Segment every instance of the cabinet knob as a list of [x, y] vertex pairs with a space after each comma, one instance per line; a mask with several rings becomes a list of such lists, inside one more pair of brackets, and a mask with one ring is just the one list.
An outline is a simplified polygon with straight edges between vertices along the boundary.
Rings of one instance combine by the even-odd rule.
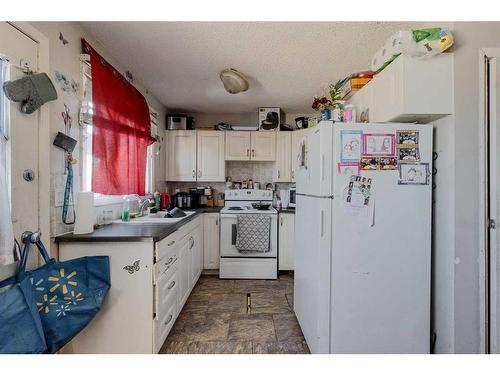
[[195, 178], [196, 176], [196, 172], [194, 169], [192, 172], [192, 177]]
[[169, 290], [173, 288], [175, 286], [176, 282], [174, 281], [172, 281], [172, 282], [168, 287]]
[[165, 321], [165, 325], [168, 325], [172, 320], [173, 316], [174, 315], [170, 314], [166, 322]]
[[172, 241], [167, 244], [167, 246], [171, 246], [175, 244], [175, 240]]
[[201, 178], [202, 173], [200, 169], [198, 172], [198, 178]]
[[250, 151], [251, 150], [247, 149], [247, 157], [251, 156], [250, 155]]
[[255, 157], [255, 151], [256, 150], [252, 149], [252, 156]]
[[278, 170], [278, 178], [280, 178], [280, 170]]

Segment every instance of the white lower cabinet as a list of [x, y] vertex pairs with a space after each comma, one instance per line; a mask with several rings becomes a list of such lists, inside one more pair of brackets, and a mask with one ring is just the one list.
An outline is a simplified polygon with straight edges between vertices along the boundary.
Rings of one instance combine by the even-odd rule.
[[88, 326], [62, 350], [67, 353], [158, 353], [162, 346], [199, 277], [203, 266], [203, 215], [199, 215], [159, 242], [148, 241], [126, 242], [59, 242], [59, 257], [61, 261], [92, 255], [109, 255], [110, 261], [111, 287], [100, 311]]
[[219, 248], [220, 242], [220, 217], [219, 213], [208, 213], [204, 215], [203, 231], [204, 229], [204, 243], [203, 264], [203, 268], [207, 270], [214, 270], [219, 269], [220, 257], [220, 252]]
[[294, 236], [295, 228], [295, 213], [290, 213], [282, 212], [279, 214], [278, 249], [278, 259], [279, 257], [278, 267], [280, 271], [285, 270], [289, 271], [294, 270], [294, 259], [295, 245], [294, 241], [295, 235]]

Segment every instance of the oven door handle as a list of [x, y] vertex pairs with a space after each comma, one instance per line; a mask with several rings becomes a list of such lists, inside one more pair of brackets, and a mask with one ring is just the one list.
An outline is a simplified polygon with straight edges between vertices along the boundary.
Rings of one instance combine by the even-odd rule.
[[236, 245], [237, 233], [237, 224], [233, 224], [231, 225], [232, 229], [232, 238], [231, 243], [232, 245]]

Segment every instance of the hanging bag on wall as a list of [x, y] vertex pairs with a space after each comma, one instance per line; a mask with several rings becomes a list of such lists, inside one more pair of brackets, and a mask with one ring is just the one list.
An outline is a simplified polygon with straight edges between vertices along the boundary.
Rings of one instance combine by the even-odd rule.
[[[30, 279], [34, 280], [32, 286], [47, 345], [47, 352], [55, 353], [88, 325], [98, 312], [110, 287], [109, 256], [90, 256], [78, 258], [58, 263], [54, 258], [50, 259], [44, 246], [35, 233], [31, 234], [25, 242], [25, 247], [20, 264], [18, 275], [18, 280]], [[30, 243], [34, 243], [43, 257], [45, 264], [35, 270], [26, 272], [25, 267], [29, 255]]]
[[46, 352], [47, 348], [40, 317], [35, 304], [35, 295], [31, 278], [25, 278], [18, 283], [16, 277], [14, 276], [0, 282], [0, 354], [33, 354]]

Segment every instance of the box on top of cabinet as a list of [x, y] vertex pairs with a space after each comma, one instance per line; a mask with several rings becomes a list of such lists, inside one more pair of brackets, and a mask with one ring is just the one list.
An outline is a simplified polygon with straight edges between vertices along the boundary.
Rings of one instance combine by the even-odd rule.
[[259, 107], [259, 130], [272, 131], [279, 131], [282, 120], [284, 120], [284, 112], [278, 107]]

